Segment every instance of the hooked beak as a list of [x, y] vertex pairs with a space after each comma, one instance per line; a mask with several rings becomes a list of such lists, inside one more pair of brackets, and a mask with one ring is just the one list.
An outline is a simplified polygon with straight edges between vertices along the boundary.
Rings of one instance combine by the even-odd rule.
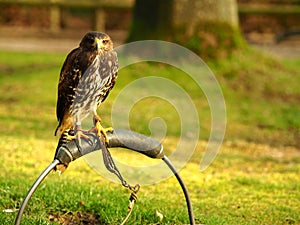
[[96, 47], [98, 52], [102, 51], [103, 47], [104, 47], [102, 42], [103, 41], [97, 38], [95, 40], [95, 47]]

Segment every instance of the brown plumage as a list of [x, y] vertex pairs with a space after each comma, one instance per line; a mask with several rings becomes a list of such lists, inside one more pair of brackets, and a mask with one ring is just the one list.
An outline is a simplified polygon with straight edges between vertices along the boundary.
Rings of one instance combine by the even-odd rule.
[[58, 86], [58, 95], [56, 113], [59, 124], [55, 132], [55, 135], [61, 137], [66, 131], [73, 130], [79, 141], [80, 141], [80, 136], [85, 136], [81, 128], [81, 121], [91, 113], [93, 116], [96, 129], [101, 129], [100, 118], [97, 114], [96, 109], [106, 98], [115, 83], [117, 77], [118, 65], [117, 55], [115, 51], [113, 51], [113, 44], [109, 36], [106, 34], [98, 32], [88, 32], [83, 38], [80, 43], [79, 47], [71, 51], [68, 55], [61, 70]]

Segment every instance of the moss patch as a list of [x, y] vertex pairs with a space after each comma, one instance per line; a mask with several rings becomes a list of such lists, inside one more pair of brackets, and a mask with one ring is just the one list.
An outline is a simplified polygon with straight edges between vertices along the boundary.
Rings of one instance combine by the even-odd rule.
[[227, 57], [231, 55], [236, 49], [241, 48], [246, 46], [246, 43], [243, 38], [238, 28], [233, 27], [226, 23], [218, 22], [206, 22], [204, 23], [200, 23], [196, 25], [192, 32], [187, 33], [185, 28], [178, 28], [174, 29], [173, 41], [188, 48], [193, 51], [197, 54], [204, 59], [222, 59]]
[[231, 56], [234, 51], [238, 49], [243, 48], [247, 45], [242, 36], [238, 28], [232, 26], [226, 23], [217, 21], [215, 22], [212, 21], [202, 22], [196, 25], [192, 28], [185, 26], [174, 27], [170, 26], [169, 29], [161, 29], [161, 27], [146, 27], [140, 22], [137, 21], [132, 24], [132, 27], [129, 38], [127, 40], [128, 42], [140, 40], [148, 40], [150, 39], [163, 40], [179, 44], [191, 50], [205, 60], [216, 59], [223, 59]]

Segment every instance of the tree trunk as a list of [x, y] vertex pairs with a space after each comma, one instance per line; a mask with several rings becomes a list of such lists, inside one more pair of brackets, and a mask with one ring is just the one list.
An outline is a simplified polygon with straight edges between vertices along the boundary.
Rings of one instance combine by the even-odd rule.
[[128, 39], [131, 41], [137, 40], [150, 39], [164, 38], [167, 33], [167, 30], [172, 22], [172, 12], [173, 0], [136, 0], [135, 3], [133, 14], [134, 19], [133, 20], [131, 29], [130, 34]]
[[237, 4], [236, 0], [175, 0], [174, 3], [173, 17], [175, 25], [187, 25], [192, 23], [192, 25], [198, 21], [204, 22], [207, 21], [219, 22], [226, 23], [234, 27], [238, 27], [238, 19]]
[[128, 41], [155, 39], [164, 40], [177, 43], [186, 47], [192, 50], [203, 58], [220, 58], [227, 57], [235, 49], [241, 46], [244, 42], [239, 31], [237, 5], [236, 0], [137, 0], [134, 9], [133, 22]]

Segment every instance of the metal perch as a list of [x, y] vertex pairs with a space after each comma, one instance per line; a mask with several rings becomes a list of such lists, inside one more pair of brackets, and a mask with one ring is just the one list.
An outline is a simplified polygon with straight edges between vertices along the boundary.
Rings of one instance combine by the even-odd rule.
[[[112, 132], [107, 132], [109, 140], [107, 147], [110, 148], [120, 147], [135, 151], [145, 155], [152, 158], [158, 159], [162, 159], [172, 171], [176, 177], [183, 191], [187, 205], [190, 223], [191, 225], [195, 225], [195, 221], [191, 202], [188, 191], [182, 179], [169, 159], [164, 155], [163, 151], [163, 147], [160, 143], [155, 140], [138, 133], [126, 130], [113, 129], [115, 130]], [[92, 133], [87, 133], [89, 140], [82, 139], [81, 147], [78, 146], [75, 140], [62, 145], [58, 150], [53, 161], [40, 175], [34, 183], [30, 189], [25, 197], [19, 210], [15, 221], [15, 225], [19, 225], [21, 221], [24, 211], [31, 197], [36, 190], [40, 184], [46, 177], [58, 164], [62, 163], [67, 164], [73, 161], [82, 156], [97, 150], [101, 150], [101, 146], [103, 146], [97, 134], [90, 132]]]

